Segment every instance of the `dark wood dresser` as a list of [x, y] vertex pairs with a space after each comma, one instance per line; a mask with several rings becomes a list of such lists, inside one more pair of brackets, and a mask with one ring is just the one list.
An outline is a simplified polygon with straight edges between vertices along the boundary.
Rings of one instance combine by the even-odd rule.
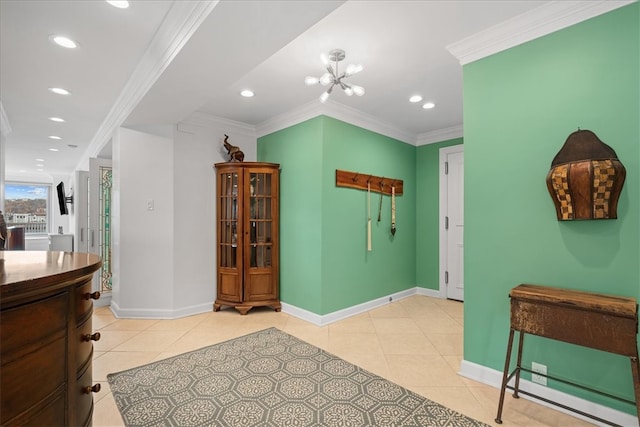
[[93, 300], [101, 297], [98, 292], [91, 293], [92, 274], [102, 266], [100, 257], [93, 254], [66, 252], [28, 251], [0, 251], [0, 357], [1, 361], [0, 384], [0, 424], [4, 426], [16, 425], [63, 426], [91, 426], [93, 407], [93, 392], [99, 391], [100, 384], [92, 385], [92, 371], [93, 341], [99, 339], [100, 335], [92, 331]]

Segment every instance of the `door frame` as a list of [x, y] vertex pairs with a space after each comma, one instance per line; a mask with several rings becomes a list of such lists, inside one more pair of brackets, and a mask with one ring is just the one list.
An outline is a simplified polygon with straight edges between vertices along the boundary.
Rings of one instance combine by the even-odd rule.
[[445, 227], [445, 216], [447, 215], [448, 187], [448, 179], [445, 170], [445, 165], [448, 155], [461, 152], [464, 153], [464, 144], [460, 144], [451, 146], [440, 148], [439, 153], [439, 242], [439, 298], [447, 299], [447, 291], [445, 281], [445, 273], [447, 269], [447, 235]]

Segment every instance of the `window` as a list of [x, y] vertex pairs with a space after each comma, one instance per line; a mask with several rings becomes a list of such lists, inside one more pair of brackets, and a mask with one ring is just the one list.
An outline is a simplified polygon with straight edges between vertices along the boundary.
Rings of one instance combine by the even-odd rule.
[[8, 226], [19, 226], [25, 228], [25, 234], [47, 234], [49, 230], [50, 206], [50, 194], [51, 186], [47, 184], [37, 184], [9, 183], [8, 181], [5, 185], [5, 209], [4, 216]]

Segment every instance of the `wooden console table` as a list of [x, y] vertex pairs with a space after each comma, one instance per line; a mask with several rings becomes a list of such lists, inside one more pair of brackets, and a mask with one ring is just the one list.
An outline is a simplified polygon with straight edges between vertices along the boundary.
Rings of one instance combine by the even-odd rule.
[[[501, 424], [501, 420], [506, 387], [514, 391], [514, 397], [521, 393], [610, 425], [615, 425], [608, 421], [519, 389], [520, 371], [531, 372], [521, 366], [524, 333], [531, 334], [622, 355], [630, 358], [635, 397], [635, 401], [626, 400], [549, 376], [549, 378], [627, 402], [635, 405], [640, 421], [640, 370], [637, 345], [638, 319], [637, 304], [634, 298], [620, 297], [537, 285], [521, 284], [511, 290], [511, 324], [496, 423]], [[519, 331], [519, 341], [516, 367], [511, 374], [508, 373], [515, 331]], [[506, 384], [515, 376], [515, 383], [513, 387]]]

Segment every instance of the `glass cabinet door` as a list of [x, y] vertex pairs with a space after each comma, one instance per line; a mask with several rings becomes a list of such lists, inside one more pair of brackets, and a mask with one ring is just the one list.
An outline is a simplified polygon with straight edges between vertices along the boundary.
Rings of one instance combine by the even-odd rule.
[[238, 211], [238, 197], [239, 191], [238, 172], [231, 173], [223, 173], [219, 175], [220, 183], [220, 209], [219, 226], [220, 234], [219, 239], [220, 267], [231, 268], [237, 268], [238, 244], [239, 234]]
[[250, 209], [249, 216], [250, 238], [250, 242], [249, 246], [250, 250], [250, 267], [255, 268], [262, 268], [272, 266], [273, 228], [272, 195], [272, 173], [252, 173], [249, 174], [250, 186], [250, 195], [249, 199]]

